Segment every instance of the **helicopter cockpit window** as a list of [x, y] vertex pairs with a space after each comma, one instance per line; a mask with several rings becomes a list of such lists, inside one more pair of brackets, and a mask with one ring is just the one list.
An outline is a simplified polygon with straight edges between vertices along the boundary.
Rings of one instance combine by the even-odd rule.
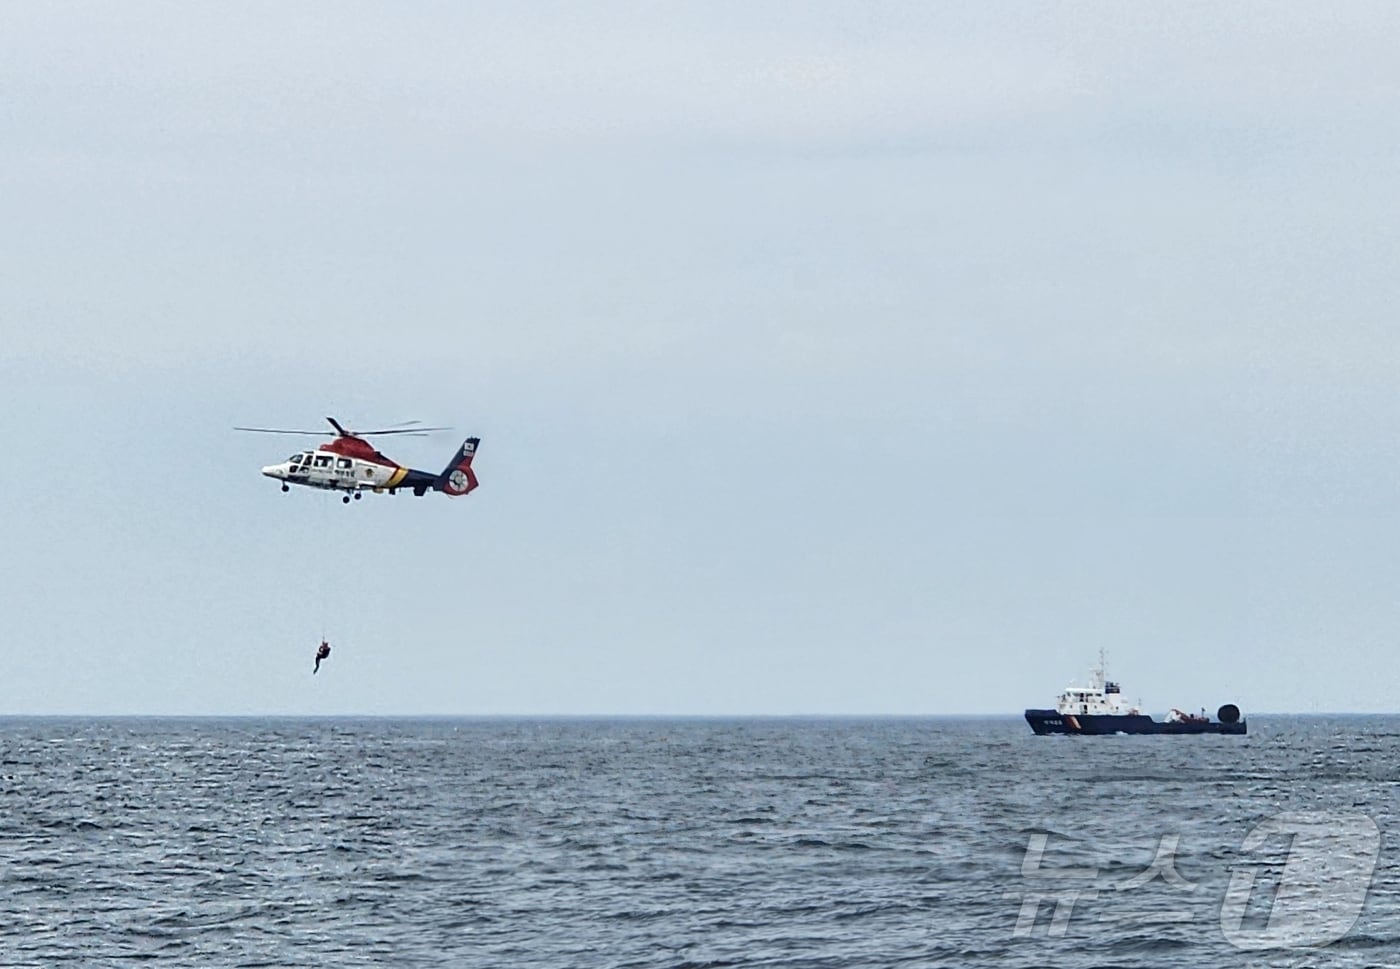
[[288, 463], [294, 466], [300, 464], [303, 456], [299, 453], [293, 455], [288, 459]]
[[315, 459], [315, 466], [319, 468], [329, 467], [332, 460], [329, 456], [317, 456]]

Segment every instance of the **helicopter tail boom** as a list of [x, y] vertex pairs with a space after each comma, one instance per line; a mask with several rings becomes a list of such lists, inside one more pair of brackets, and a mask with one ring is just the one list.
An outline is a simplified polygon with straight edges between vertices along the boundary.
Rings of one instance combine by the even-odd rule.
[[471, 466], [480, 438], [473, 437], [467, 439], [459, 448], [451, 461], [434, 482], [433, 488], [453, 497], [465, 495], [477, 487], [479, 482]]

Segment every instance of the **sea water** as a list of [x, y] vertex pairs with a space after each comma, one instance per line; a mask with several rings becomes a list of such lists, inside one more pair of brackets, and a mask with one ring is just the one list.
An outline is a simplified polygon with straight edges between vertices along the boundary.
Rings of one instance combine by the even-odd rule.
[[1399, 717], [1254, 717], [1244, 737], [1034, 737], [1021, 719], [0, 719], [0, 967], [115, 966], [139, 962], [176, 966], [811, 967], [1400, 966]]

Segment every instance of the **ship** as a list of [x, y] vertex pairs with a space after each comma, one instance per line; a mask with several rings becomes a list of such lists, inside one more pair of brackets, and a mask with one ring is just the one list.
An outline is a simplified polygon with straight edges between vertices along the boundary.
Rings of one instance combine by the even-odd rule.
[[1213, 720], [1203, 712], [1190, 715], [1174, 708], [1159, 722], [1123, 700], [1120, 685], [1107, 679], [1104, 657], [1101, 651], [1098, 664], [1091, 672], [1091, 683], [1086, 687], [1071, 684], [1060, 695], [1054, 709], [1026, 709], [1025, 718], [1035, 734], [1105, 735], [1120, 734], [1166, 734], [1170, 735], [1207, 734], [1246, 735], [1247, 723], [1234, 703], [1222, 704]]

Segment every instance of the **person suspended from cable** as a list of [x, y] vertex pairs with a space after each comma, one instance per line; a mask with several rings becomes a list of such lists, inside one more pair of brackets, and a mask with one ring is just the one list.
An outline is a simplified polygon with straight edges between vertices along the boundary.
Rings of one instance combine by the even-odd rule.
[[317, 672], [322, 661], [328, 658], [331, 651], [331, 647], [327, 641], [323, 638], [316, 652], [315, 659], [315, 664], [313, 668], [313, 675]]

